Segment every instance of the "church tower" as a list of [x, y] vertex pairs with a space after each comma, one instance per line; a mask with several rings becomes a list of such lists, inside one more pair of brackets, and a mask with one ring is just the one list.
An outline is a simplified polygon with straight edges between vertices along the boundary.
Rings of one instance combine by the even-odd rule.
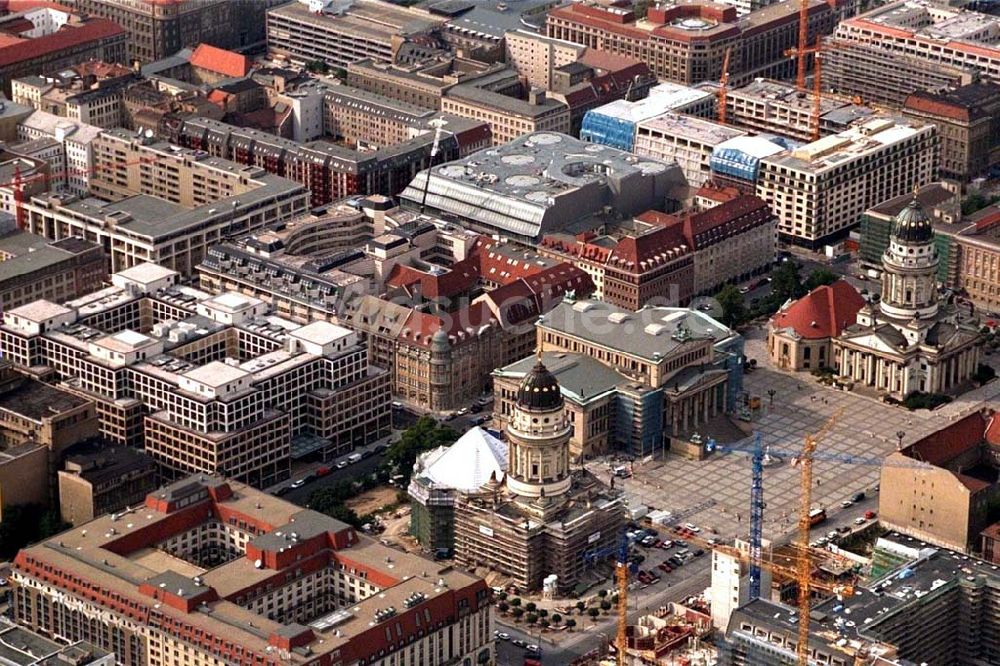
[[517, 495], [530, 498], [546, 497], [550, 498], [564, 494], [571, 486], [569, 459], [569, 443], [571, 431], [564, 412], [564, 402], [557, 380], [539, 359], [531, 371], [523, 379], [518, 390], [516, 403], [507, 430], [509, 445], [509, 460], [506, 483], [508, 490]]
[[933, 318], [938, 312], [938, 297], [936, 289], [936, 276], [939, 263], [931, 221], [915, 196], [911, 203], [899, 213], [892, 222], [888, 247], [882, 257], [883, 269], [880, 309], [882, 314], [893, 319], [907, 321]]

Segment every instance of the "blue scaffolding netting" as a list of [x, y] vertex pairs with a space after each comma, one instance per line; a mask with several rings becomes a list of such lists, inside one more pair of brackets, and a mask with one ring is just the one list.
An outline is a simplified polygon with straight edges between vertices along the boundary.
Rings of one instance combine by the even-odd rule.
[[611, 146], [626, 151], [631, 151], [633, 147], [636, 127], [634, 122], [604, 115], [593, 110], [586, 113], [582, 124], [580, 136], [582, 140], [598, 144]]

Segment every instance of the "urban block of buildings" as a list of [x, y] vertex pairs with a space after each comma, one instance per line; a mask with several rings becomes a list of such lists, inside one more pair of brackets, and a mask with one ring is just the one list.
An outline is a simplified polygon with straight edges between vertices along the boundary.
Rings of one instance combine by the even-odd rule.
[[190, 276], [209, 248], [230, 234], [255, 229], [305, 213], [308, 192], [297, 183], [270, 174], [258, 167], [241, 165], [201, 152], [154, 140], [147, 134], [118, 129], [105, 131], [91, 142], [95, 169], [89, 183], [92, 195], [85, 197], [52, 191], [27, 198], [21, 205], [28, 230], [54, 240], [77, 236], [93, 240], [104, 248], [113, 273], [146, 262], [156, 262]]
[[0, 18], [0, 91], [9, 98], [13, 79], [25, 76], [58, 71], [91, 59], [117, 63], [126, 62], [127, 32], [118, 23], [95, 16], [84, 11], [77, 13], [65, 6], [52, 3], [38, 3], [25, 11], [9, 13]]
[[[118, 664], [176, 664], [184, 662], [211, 663], [214, 659], [244, 666], [267, 664], [401, 664], [490, 663], [493, 659], [493, 617], [486, 583], [451, 566], [445, 566], [384, 546], [344, 523], [239, 484], [215, 477], [193, 476], [148, 494], [143, 505], [91, 521], [21, 551], [15, 560], [12, 579], [14, 617], [21, 626], [69, 641], [92, 640], [99, 649], [114, 651]], [[99, 631], [73, 619], [78, 613], [95, 618]]]
[[62, 305], [42, 300], [5, 312], [0, 334], [0, 352], [17, 367], [37, 377], [61, 382], [60, 387], [96, 402], [102, 436], [114, 443], [143, 446], [167, 479], [196, 472], [221, 474], [262, 487], [287, 479], [292, 458], [312, 454], [327, 460], [389, 434], [389, 388], [387, 372], [369, 366], [367, 351], [353, 332], [325, 321], [300, 325], [271, 314], [264, 301], [232, 292], [214, 295], [180, 284], [178, 272], [153, 264], [140, 264], [112, 276], [112, 286]]
[[59, 512], [62, 520], [76, 527], [103, 515], [115, 513], [142, 504], [146, 496], [160, 486], [158, 465], [154, 459], [133, 446], [111, 445], [91, 440], [74, 446], [67, 450], [62, 467], [57, 473]]
[[570, 446], [571, 426], [566, 416], [562, 393], [557, 379], [539, 359], [533, 368], [520, 380], [506, 426], [507, 466], [505, 475], [494, 474], [475, 492], [457, 494], [454, 510], [454, 546], [456, 562], [469, 569], [483, 568], [503, 574], [521, 589], [535, 590], [543, 588], [564, 593], [602, 578], [591, 569], [614, 554], [626, 514], [622, 493], [608, 487], [586, 470], [571, 468]]
[[855, 17], [844, 20], [836, 27], [834, 38], [872, 46], [894, 57], [914, 57], [926, 63], [936, 63], [957, 68], [970, 68], [976, 70], [984, 81], [1000, 83], [1000, 50], [995, 43], [1000, 30], [1000, 18], [968, 9], [944, 6], [924, 0], [903, 0], [887, 4]]
[[247, 48], [265, 43], [265, 11], [284, 0], [177, 0], [169, 2], [120, 0], [73, 0], [72, 5], [91, 16], [109, 19], [127, 30], [127, 61], [124, 57], [112, 61], [128, 63], [137, 62], [146, 63], [173, 55], [184, 47], [204, 43], [223, 48]]
[[[649, 7], [644, 18], [638, 20], [632, 7], [591, 1], [573, 3], [549, 11], [544, 31], [548, 37], [583, 45], [617, 55], [637, 58], [647, 63], [658, 78], [687, 85], [720, 80], [726, 50], [731, 49], [729, 72], [733, 83], [745, 83], [757, 77], [780, 79], [793, 75], [794, 63], [785, 56], [785, 51], [798, 45], [798, 4], [781, 2], [765, 6], [740, 17], [735, 7], [724, 4], [701, 2], [685, 2], [670, 6], [658, 5]], [[813, 44], [818, 37], [832, 33], [839, 20], [856, 13], [858, 3], [814, 0], [808, 3], [808, 43]]]
[[50, 241], [38, 235], [16, 229], [14, 219], [9, 216], [0, 220], [0, 311], [6, 311], [40, 299], [58, 302], [73, 299], [100, 288], [107, 273], [107, 260], [99, 245], [72, 236], [58, 241]]
[[542, 254], [574, 263], [589, 274], [595, 285], [593, 297], [626, 309], [637, 310], [648, 304], [686, 305], [694, 295], [713, 293], [728, 281], [739, 281], [769, 270], [775, 260], [777, 249], [776, 219], [761, 199], [739, 194], [709, 210], [671, 214], [648, 210], [629, 221], [606, 226], [605, 233], [555, 234], [545, 236], [538, 248]]
[[711, 158], [717, 146], [747, 134], [744, 130], [702, 118], [673, 113], [667, 113], [638, 123], [636, 130], [634, 151], [637, 155], [654, 158], [670, 163], [675, 163], [681, 168], [690, 189], [697, 189], [711, 180]]
[[5, 618], [0, 618], [0, 649], [4, 654], [4, 661], [12, 666], [60, 666], [65, 663], [74, 666], [115, 666], [115, 652], [97, 649], [94, 645], [85, 641], [80, 641], [67, 645], [52, 640], [38, 633], [30, 631], [9, 621]]
[[990, 169], [1000, 163], [1000, 85], [993, 83], [979, 83], [938, 92], [926, 91], [917, 91], [907, 96], [902, 111], [904, 116], [936, 126], [941, 140], [939, 176], [965, 182], [989, 173]]
[[661, 83], [651, 88], [645, 98], [637, 100], [619, 100], [588, 111], [583, 120], [580, 136], [582, 140], [611, 146], [626, 151], [632, 151], [635, 145], [637, 129], [640, 123], [668, 113], [685, 114], [690, 116], [707, 117], [712, 116], [716, 106], [716, 97], [710, 91], [669, 83]]
[[760, 160], [756, 194], [769, 204], [779, 220], [778, 227], [781, 240], [814, 249], [847, 236], [849, 229], [856, 225], [867, 208], [932, 182], [936, 176], [940, 144], [936, 126], [929, 124], [884, 117], [856, 121], [847, 130], [789, 150], [773, 154]]
[[0, 365], [0, 467], [0, 519], [4, 509], [13, 506], [33, 505], [52, 508], [58, 501], [57, 473], [65, 455], [73, 446], [98, 436], [99, 426], [94, 403], [86, 398], [18, 372], [9, 360], [5, 359]]
[[[891, 666], [904, 666], [915, 663], [969, 665], [1000, 660], [997, 644], [998, 622], [991, 610], [1000, 591], [1000, 579], [991, 563], [938, 547], [914, 537], [892, 531], [877, 540], [872, 558], [872, 573], [867, 583], [855, 587], [853, 596], [831, 598], [813, 605], [808, 651], [811, 661], [839, 666], [849, 666], [860, 662]], [[797, 664], [798, 626], [796, 610], [782, 603], [757, 598], [733, 612], [719, 652], [719, 665], [728, 666], [761, 663], [789, 666]]]
[[864, 103], [894, 109], [901, 109], [909, 94], [919, 91], [938, 91], [968, 85], [980, 81], [980, 71], [971, 65], [956, 65], [884, 48], [885, 44], [882, 40], [860, 41], [832, 38], [823, 39], [822, 68], [822, 84], [825, 89], [845, 96], [860, 98]]
[[967, 552], [978, 548], [981, 534], [993, 521], [990, 508], [1000, 493], [1000, 478], [995, 456], [1000, 444], [1000, 415], [987, 408], [972, 413], [889, 455], [881, 471], [879, 503], [880, 522], [890, 528], [941, 547]]
[[818, 129], [814, 121], [816, 101], [812, 91], [805, 93], [797, 88], [794, 83], [764, 79], [757, 79], [745, 85], [726, 92], [726, 121], [735, 127], [748, 130], [756, 134], [773, 134], [803, 142], [809, 142], [817, 130], [820, 136], [839, 133], [848, 129], [853, 122], [873, 116], [876, 112], [868, 106], [864, 106], [849, 98], [825, 94], [820, 94]]
[[588, 143], [554, 132], [538, 132], [522, 136], [502, 146], [478, 152], [463, 159], [432, 167], [418, 174], [400, 196], [404, 204], [419, 208], [485, 234], [495, 234], [532, 244], [546, 234], [559, 231], [580, 232], [597, 228], [609, 219], [631, 217], [647, 210], [663, 210], [669, 199], [676, 202], [681, 195], [676, 188], [682, 185], [678, 167], [650, 158], [640, 158], [611, 147]]
[[434, 35], [445, 23], [444, 17], [434, 15], [424, 9], [403, 7], [380, 0], [297, 0], [274, 7], [267, 11], [267, 36], [268, 52], [271, 58], [282, 58], [301, 66], [311, 62], [325, 62], [332, 66], [346, 67], [352, 62], [368, 58], [379, 61], [419, 60], [441, 52]]

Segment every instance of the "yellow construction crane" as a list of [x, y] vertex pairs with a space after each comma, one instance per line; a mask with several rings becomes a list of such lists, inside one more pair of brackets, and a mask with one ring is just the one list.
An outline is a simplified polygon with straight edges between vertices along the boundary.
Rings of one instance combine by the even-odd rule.
[[616, 577], [618, 593], [618, 617], [616, 637], [616, 660], [617, 666], [624, 666], [627, 646], [627, 630], [628, 620], [627, 616], [628, 572], [628, 547], [627, 538], [623, 537], [623, 542], [616, 567]]
[[811, 525], [810, 515], [811, 511], [813, 474], [812, 464], [817, 445], [843, 413], [842, 407], [830, 417], [817, 432], [805, 436], [801, 457], [796, 461], [801, 467], [800, 489], [801, 493], [800, 513], [798, 522], [800, 554], [797, 570], [798, 602], [799, 609], [797, 654], [799, 666], [808, 666], [811, 601], [811, 563], [808, 557], [809, 541]]

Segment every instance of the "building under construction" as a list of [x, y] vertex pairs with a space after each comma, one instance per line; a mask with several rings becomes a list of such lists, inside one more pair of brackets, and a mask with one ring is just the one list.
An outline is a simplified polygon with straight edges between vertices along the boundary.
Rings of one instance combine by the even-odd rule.
[[[849, 598], [833, 598], [813, 606], [809, 646], [809, 662], [835, 666], [924, 664], [958, 666], [973, 666], [1000, 663], [1000, 570], [990, 563], [931, 545], [893, 532], [878, 541], [873, 559], [871, 580], [864, 586], [857, 586]], [[776, 666], [797, 664], [798, 610], [781, 603], [756, 599], [733, 612], [719, 653], [721, 666]]]
[[571, 431], [558, 381], [540, 360], [520, 383], [513, 414], [507, 425], [508, 457], [507, 474], [493, 475], [480, 491], [458, 497], [455, 504], [454, 542], [456, 563], [468, 569], [479, 567], [505, 575], [519, 588], [530, 590], [542, 587], [563, 593], [571, 592], [584, 579], [587, 568], [615, 555], [626, 515], [622, 494], [605, 485], [585, 470], [570, 470], [569, 440]]

